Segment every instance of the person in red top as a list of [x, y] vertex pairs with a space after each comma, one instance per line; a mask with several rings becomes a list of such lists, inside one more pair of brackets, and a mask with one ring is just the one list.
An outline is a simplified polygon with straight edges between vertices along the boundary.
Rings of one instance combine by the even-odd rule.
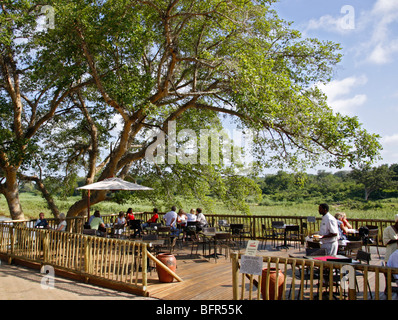
[[156, 223], [159, 217], [158, 214], [158, 209], [156, 208], [153, 209], [153, 214], [151, 218], [145, 223], [142, 224], [142, 229], [144, 229], [150, 226], [151, 223]]
[[126, 215], [126, 219], [127, 221], [134, 220], [135, 220], [134, 213], [133, 215], [132, 208], [128, 208]]
[[158, 214], [158, 210], [159, 209], [155, 208], [153, 210], [153, 215], [147, 222], [148, 224], [152, 223], [156, 223], [159, 217]]

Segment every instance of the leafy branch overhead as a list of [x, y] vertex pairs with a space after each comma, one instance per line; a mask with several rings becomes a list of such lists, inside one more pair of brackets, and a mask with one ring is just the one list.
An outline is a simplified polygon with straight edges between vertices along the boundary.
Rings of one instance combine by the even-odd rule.
[[[243, 208], [244, 199], [238, 195], [258, 194], [258, 190], [249, 180], [239, 179], [222, 165], [209, 166], [199, 165], [185, 167], [181, 164], [158, 166], [145, 163], [145, 153], [157, 140], [147, 138], [154, 129], [168, 133], [170, 121], [176, 121], [179, 130], [189, 128], [198, 133], [201, 128], [222, 127], [222, 115], [231, 119], [239, 129], [254, 131], [256, 170], [273, 165], [301, 169], [320, 163], [339, 168], [348, 163], [354, 166], [374, 161], [379, 153], [378, 136], [367, 132], [356, 119], [333, 113], [326, 103], [326, 97], [315, 85], [330, 81], [334, 67], [341, 59], [339, 44], [315, 39], [303, 39], [298, 31], [292, 29], [291, 24], [282, 20], [272, 8], [273, 1], [207, 0], [203, 1], [169, 0], [140, 1], [136, 0], [115, 0], [94, 2], [53, 0], [46, 3], [54, 9], [54, 28], [36, 28], [36, 19], [41, 4], [37, 1], [14, 1], [3, 4], [0, 13], [3, 29], [7, 31], [1, 46], [1, 106], [11, 106], [13, 111], [2, 122], [1, 140], [0, 165], [5, 173], [13, 165], [17, 170], [46, 171], [44, 177], [67, 176], [83, 170], [87, 183], [113, 176], [139, 178], [158, 184], [165, 201], [173, 201], [173, 188], [178, 184], [191, 190], [185, 194], [206, 202], [211, 191], [236, 207]], [[83, 198], [70, 208], [68, 215], [82, 214], [87, 202]], [[30, 142], [38, 149], [34, 161], [26, 162], [29, 157], [26, 147]], [[99, 192], [92, 195], [92, 204], [106, 199], [106, 194]], [[11, 151], [21, 155], [18, 162], [10, 164]], [[12, 148], [4, 148], [4, 141], [12, 141]], [[210, 171], [212, 179], [205, 178]]]

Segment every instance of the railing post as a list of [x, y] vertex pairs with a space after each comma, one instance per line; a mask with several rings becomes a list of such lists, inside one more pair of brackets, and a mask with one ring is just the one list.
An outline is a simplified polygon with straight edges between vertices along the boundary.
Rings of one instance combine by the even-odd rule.
[[13, 226], [9, 226], [10, 242], [10, 253], [8, 257], [8, 263], [11, 264], [12, 262], [12, 256], [14, 253], [15, 238], [15, 234], [14, 230], [15, 230]]
[[233, 296], [233, 300], [238, 300], [239, 290], [238, 282], [239, 270], [238, 253], [234, 252], [232, 254], [231, 252], [232, 264], [232, 276]]

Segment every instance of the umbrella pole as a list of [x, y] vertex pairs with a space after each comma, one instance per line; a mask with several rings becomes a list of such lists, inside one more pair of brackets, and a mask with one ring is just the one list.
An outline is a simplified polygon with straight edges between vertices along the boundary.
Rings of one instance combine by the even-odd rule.
[[88, 216], [87, 218], [87, 222], [89, 222], [90, 216], [90, 195], [91, 197], [90, 192], [90, 190], [88, 190], [87, 201], [87, 212]]

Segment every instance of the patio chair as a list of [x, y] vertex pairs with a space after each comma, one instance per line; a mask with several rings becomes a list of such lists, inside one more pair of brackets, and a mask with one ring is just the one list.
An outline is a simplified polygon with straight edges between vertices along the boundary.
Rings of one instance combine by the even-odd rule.
[[286, 234], [286, 238], [290, 243], [292, 242], [294, 243], [294, 247], [295, 249], [297, 245], [300, 250], [301, 245], [301, 241], [300, 226], [298, 225], [287, 225], [285, 230]]
[[262, 245], [263, 247], [267, 245], [267, 240], [269, 239], [273, 239], [273, 230], [272, 228], [268, 228], [265, 224], [262, 224]]
[[282, 221], [273, 221], [271, 222], [272, 232], [272, 237], [274, 245], [275, 246], [277, 240], [283, 240], [284, 234], [285, 223]]
[[345, 247], [344, 255], [351, 258], [355, 258], [359, 250], [361, 250], [362, 246], [362, 241], [350, 241], [349, 243], [348, 241]]
[[129, 232], [129, 236], [136, 239], [137, 235], [140, 237], [141, 237], [142, 227], [141, 229], [142, 221], [143, 220], [129, 220], [128, 224]]
[[[358, 250], [356, 257], [356, 260], [360, 261], [361, 265], [364, 261], [365, 264], [369, 265], [371, 258], [371, 254], [361, 250]], [[356, 271], [355, 275], [358, 276], [362, 276], [365, 280], [363, 271], [357, 270]], [[367, 284], [369, 292], [371, 298], [372, 300], [372, 294], [371, 289], [368, 278], [367, 280]], [[358, 293], [359, 291], [359, 287], [356, 277], [355, 280]]]
[[225, 251], [225, 259], [228, 257], [232, 246], [236, 247], [235, 246], [237, 242], [233, 241], [232, 236], [230, 233], [219, 233], [215, 235], [214, 242], [214, 254], [215, 262], [217, 262], [218, 256], [217, 257], [218, 252], [218, 248], [220, 248], [221, 249], [220, 254], [222, 254], [222, 250], [224, 247]]
[[242, 239], [245, 234], [247, 234], [247, 233], [244, 228], [244, 224], [230, 224], [230, 231], [232, 238], [233, 242], [234, 240], [235, 242], [238, 237], [240, 245], [242, 243]]
[[369, 231], [368, 234], [368, 240], [365, 244], [367, 253], [368, 252], [370, 252], [370, 250], [369, 245], [373, 243], [376, 247], [379, 258], [380, 259], [381, 259], [379, 251], [379, 230], [378, 226], [370, 225], [366, 225]]

